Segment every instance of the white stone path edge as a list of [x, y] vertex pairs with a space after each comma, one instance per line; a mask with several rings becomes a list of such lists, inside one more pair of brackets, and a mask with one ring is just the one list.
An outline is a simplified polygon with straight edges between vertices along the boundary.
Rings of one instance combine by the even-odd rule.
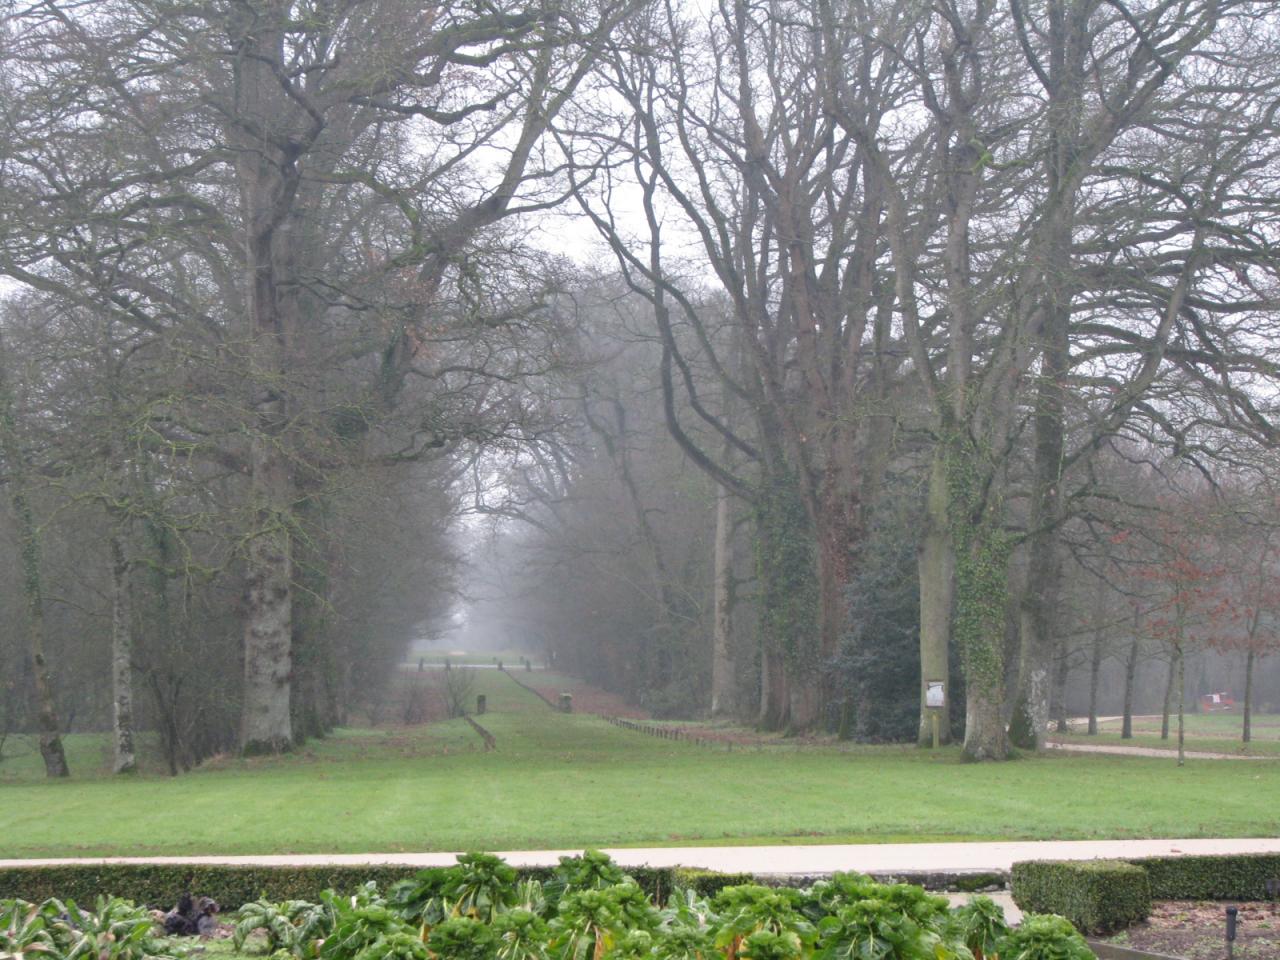
[[[623, 867], [694, 867], [726, 872], [769, 874], [813, 875], [844, 871], [884, 874], [920, 872], [1005, 871], [1016, 861], [1035, 859], [1086, 859], [1234, 853], [1280, 853], [1280, 836], [1272, 838], [1232, 839], [1162, 839], [1079, 841], [1031, 841], [889, 844], [739, 846], [639, 848], [605, 848], [605, 852]], [[366, 854], [294, 854], [258, 856], [125, 857], [58, 859], [0, 859], [0, 868], [105, 864], [217, 864], [255, 866], [328, 866], [395, 865], [413, 867], [453, 865], [457, 853], [374, 853]], [[555, 866], [561, 856], [579, 854], [581, 849], [497, 852], [513, 866]]]

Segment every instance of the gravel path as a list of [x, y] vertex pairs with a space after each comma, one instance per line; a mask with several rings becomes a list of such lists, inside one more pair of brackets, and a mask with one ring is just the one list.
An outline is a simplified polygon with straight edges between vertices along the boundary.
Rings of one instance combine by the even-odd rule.
[[[1176, 748], [1167, 749], [1133, 746], [1069, 743], [1051, 740], [1047, 742], [1050, 748], [1069, 752], [1162, 758], [1176, 757], [1177, 753]], [[1188, 750], [1183, 753], [1186, 759], [1215, 760], [1268, 761], [1274, 762], [1280, 757], [1260, 755], [1248, 755]]]

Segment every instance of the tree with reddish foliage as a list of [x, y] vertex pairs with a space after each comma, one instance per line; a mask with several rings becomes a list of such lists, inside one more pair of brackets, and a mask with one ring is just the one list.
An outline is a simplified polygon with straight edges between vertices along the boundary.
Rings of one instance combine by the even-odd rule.
[[1235, 503], [1222, 535], [1220, 547], [1224, 571], [1222, 582], [1225, 602], [1208, 639], [1213, 648], [1223, 652], [1243, 652], [1245, 656], [1245, 680], [1243, 702], [1242, 742], [1250, 743], [1253, 702], [1253, 678], [1256, 662], [1280, 648], [1280, 524], [1280, 505], [1273, 494], [1245, 499]]
[[1138, 568], [1138, 576], [1147, 586], [1150, 605], [1145, 618], [1151, 636], [1165, 644], [1171, 656], [1163, 710], [1162, 739], [1168, 739], [1171, 704], [1176, 695], [1178, 759], [1179, 767], [1185, 762], [1185, 655], [1189, 646], [1209, 642], [1232, 607], [1224, 586], [1226, 568], [1222, 565], [1217, 535], [1223, 512], [1202, 496], [1176, 499], [1162, 498], [1152, 522], [1142, 531], [1154, 554], [1150, 562]]

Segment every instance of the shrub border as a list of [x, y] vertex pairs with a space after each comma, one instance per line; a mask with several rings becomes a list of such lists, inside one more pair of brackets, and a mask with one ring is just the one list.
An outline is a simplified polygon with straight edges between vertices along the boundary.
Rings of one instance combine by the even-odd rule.
[[[110, 894], [155, 908], [171, 908], [183, 891], [213, 898], [226, 911], [263, 897], [276, 901], [295, 899], [315, 900], [326, 888], [348, 893], [373, 880], [382, 890], [421, 871], [421, 867], [385, 865], [283, 867], [212, 864], [83, 864], [0, 868], [0, 899], [17, 898], [37, 902], [53, 897], [91, 904], [98, 895]], [[712, 896], [724, 886], [754, 882], [751, 875], [678, 868], [624, 868], [655, 902], [664, 902], [675, 886], [694, 889], [702, 896]], [[551, 867], [517, 868], [519, 878], [547, 881], [555, 874]]]
[[1048, 913], [1062, 915], [1084, 934], [1106, 933], [1146, 919], [1151, 909], [1151, 895], [1148, 872], [1142, 867], [1124, 860], [1095, 859], [1091, 860], [1043, 860], [1021, 861], [1013, 865], [1011, 885], [1014, 901], [1025, 913]]
[[1164, 900], [1217, 900], [1266, 901], [1265, 880], [1280, 878], [1280, 853], [1248, 853], [1240, 854], [1204, 855], [1195, 854], [1132, 859], [1128, 861], [1147, 870], [1153, 899]]

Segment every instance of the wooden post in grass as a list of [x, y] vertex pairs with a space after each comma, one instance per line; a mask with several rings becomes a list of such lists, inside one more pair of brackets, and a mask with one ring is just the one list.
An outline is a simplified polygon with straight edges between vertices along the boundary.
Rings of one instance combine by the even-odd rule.
[[487, 699], [485, 694], [477, 694], [476, 711], [478, 715], [482, 715], [486, 713]]

